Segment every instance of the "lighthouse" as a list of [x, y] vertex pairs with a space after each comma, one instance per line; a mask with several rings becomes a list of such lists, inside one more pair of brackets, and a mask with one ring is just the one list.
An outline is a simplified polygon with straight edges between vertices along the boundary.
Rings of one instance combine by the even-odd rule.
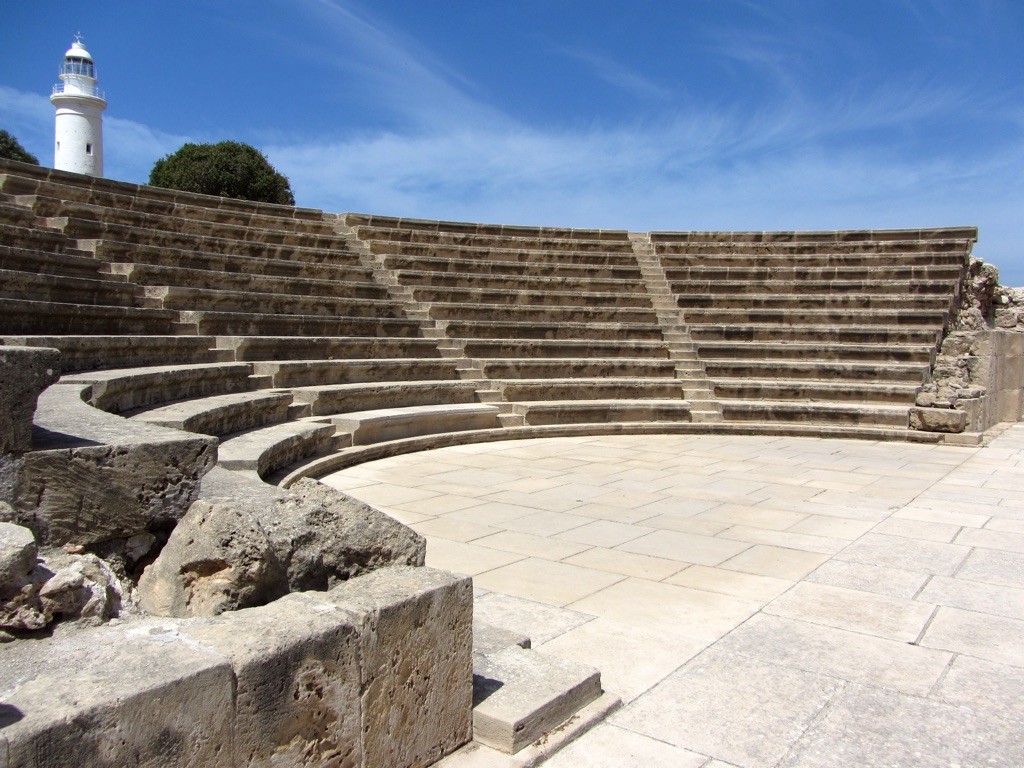
[[60, 83], [55, 84], [50, 99], [56, 108], [55, 121], [55, 137], [54, 168], [94, 176], [103, 176], [102, 112], [106, 107], [105, 95], [97, 86], [96, 70], [92, 56], [83, 45], [80, 34], [66, 52], [59, 70]]

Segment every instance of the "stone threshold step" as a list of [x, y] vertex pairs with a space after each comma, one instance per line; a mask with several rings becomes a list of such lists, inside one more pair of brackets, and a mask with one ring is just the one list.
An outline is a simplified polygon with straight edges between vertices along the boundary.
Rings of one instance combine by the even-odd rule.
[[600, 697], [602, 693], [599, 671], [584, 664], [548, 656], [513, 645], [489, 654], [474, 654], [474, 740], [509, 754], [514, 754], [564, 722], [580, 709]]

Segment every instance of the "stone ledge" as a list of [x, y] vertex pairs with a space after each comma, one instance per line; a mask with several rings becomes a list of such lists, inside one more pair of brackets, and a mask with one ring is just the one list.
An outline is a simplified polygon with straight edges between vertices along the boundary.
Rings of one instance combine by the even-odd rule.
[[84, 401], [89, 391], [89, 386], [61, 383], [50, 387], [39, 398], [34, 424], [32, 450], [22, 456], [17, 478], [0, 478], [0, 497], [9, 499], [16, 512], [16, 522], [32, 529], [41, 544], [93, 544], [166, 527], [181, 517], [197, 495], [200, 479], [213, 466], [216, 456], [216, 439], [142, 424], [97, 410]]
[[430, 568], [386, 568], [345, 583], [328, 592], [295, 593], [267, 606], [229, 613], [206, 620], [140, 619], [6, 646], [0, 668], [3, 764], [28, 768], [77, 768], [121, 766], [232, 768], [277, 764], [381, 767], [428, 764], [466, 743], [471, 735], [472, 659], [472, 581]]

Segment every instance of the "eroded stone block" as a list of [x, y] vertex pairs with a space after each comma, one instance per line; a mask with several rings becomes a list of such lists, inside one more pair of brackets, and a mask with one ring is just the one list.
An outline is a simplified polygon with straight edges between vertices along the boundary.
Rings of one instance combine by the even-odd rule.
[[156, 626], [146, 625], [135, 629], [109, 626], [44, 640], [22, 641], [5, 646], [0, 664], [0, 687], [5, 693], [0, 709], [0, 765], [22, 768], [81, 768], [88, 765], [109, 768], [165, 768], [171, 766], [202, 768], [233, 768], [232, 751], [233, 676], [230, 665], [223, 657], [182, 642], [176, 634]]
[[39, 394], [59, 378], [60, 352], [55, 349], [6, 346], [0, 345], [0, 402], [3, 406], [0, 410], [0, 454], [12, 452], [24, 452], [30, 449], [33, 416]]
[[225, 656], [230, 662], [236, 677], [234, 739], [235, 765], [256, 768], [275, 766], [328, 766], [338, 768], [363, 765], [360, 702], [359, 644], [356, 630], [346, 613], [322, 601], [315, 593], [291, 594], [269, 605], [182, 624], [181, 633], [202, 646]]
[[910, 409], [910, 428], [923, 431], [953, 433], [964, 432], [967, 416], [963, 411], [950, 409], [914, 407]]
[[173, 532], [163, 550], [139, 581], [139, 592], [143, 608], [153, 614], [171, 616], [211, 616], [230, 610], [262, 605], [289, 592], [325, 589], [377, 568], [394, 565], [422, 565], [425, 555], [425, 539], [414, 531], [364, 503], [312, 480], [299, 481], [286, 493], [254, 480], [246, 482], [225, 476], [235, 474], [218, 469], [211, 473], [211, 489], [192, 506]]
[[9, 491], [2, 489], [8, 473], [0, 472], [0, 493], [8, 493], [17, 516], [15, 521], [33, 530], [40, 544], [92, 544], [168, 527], [181, 518], [197, 495], [201, 477], [211, 468], [216, 457], [216, 439], [136, 423], [95, 409], [82, 400], [87, 386], [58, 384], [40, 395], [35, 421], [32, 450], [24, 454]]
[[349, 610], [359, 631], [365, 764], [369, 766], [428, 765], [472, 738], [472, 580], [429, 568], [398, 567], [381, 569], [343, 584], [325, 594], [330, 601]]

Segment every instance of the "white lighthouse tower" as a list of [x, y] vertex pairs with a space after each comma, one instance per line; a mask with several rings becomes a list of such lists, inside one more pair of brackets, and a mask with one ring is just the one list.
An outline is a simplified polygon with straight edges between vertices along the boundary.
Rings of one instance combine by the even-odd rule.
[[50, 99], [56, 108], [54, 168], [94, 176], [103, 176], [102, 111], [107, 107], [104, 93], [98, 88], [95, 67], [92, 57], [82, 43], [80, 35], [76, 35], [76, 39], [66, 53], [59, 71], [60, 83], [55, 84]]

